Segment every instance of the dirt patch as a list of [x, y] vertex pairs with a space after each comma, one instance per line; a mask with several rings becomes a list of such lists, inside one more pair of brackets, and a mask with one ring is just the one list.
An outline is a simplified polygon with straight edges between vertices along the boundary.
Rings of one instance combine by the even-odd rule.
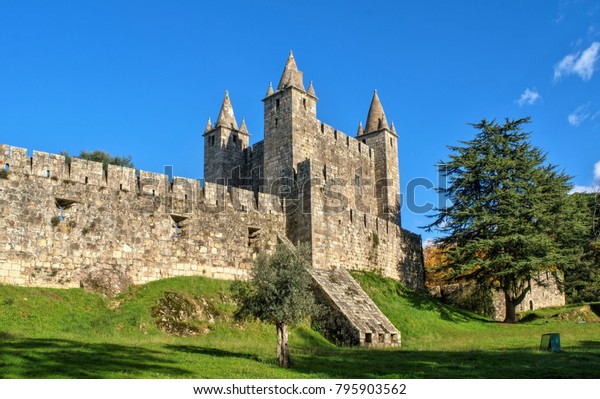
[[586, 305], [578, 309], [571, 311], [561, 313], [555, 316], [562, 320], [581, 322], [600, 322], [600, 317], [598, 314], [598, 305], [594, 304], [595, 305]]
[[212, 308], [211, 303], [203, 298], [197, 300], [178, 292], [165, 292], [164, 296], [158, 300], [158, 304], [151, 309], [151, 314], [155, 321], [157, 327], [167, 334], [178, 336], [192, 336], [205, 334], [209, 332], [209, 325], [215, 322], [215, 317], [214, 312], [211, 312]]
[[113, 297], [126, 290], [132, 284], [132, 280], [125, 271], [119, 268], [108, 265], [94, 265], [96, 266], [82, 269], [81, 272], [80, 285], [86, 290], [99, 293], [107, 297]]

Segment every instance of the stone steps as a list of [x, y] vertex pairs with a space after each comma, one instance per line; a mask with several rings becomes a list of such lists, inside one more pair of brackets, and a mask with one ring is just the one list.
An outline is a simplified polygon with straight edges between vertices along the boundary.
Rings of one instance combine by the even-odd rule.
[[400, 346], [401, 342], [400, 332], [377, 307], [347, 270], [341, 268], [329, 269], [322, 269], [312, 268], [310, 272], [316, 284], [316, 290], [317, 301], [322, 307], [316, 321], [321, 331], [327, 339], [339, 345], [357, 345], [371, 347], [379, 347]]

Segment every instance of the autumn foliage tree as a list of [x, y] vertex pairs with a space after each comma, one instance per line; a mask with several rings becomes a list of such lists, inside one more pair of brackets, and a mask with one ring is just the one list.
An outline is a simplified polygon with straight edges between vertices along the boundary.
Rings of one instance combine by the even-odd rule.
[[443, 284], [449, 282], [453, 272], [447, 268], [448, 260], [445, 249], [438, 245], [432, 244], [433, 245], [428, 245], [423, 248], [423, 252], [425, 272], [426, 285], [433, 286]]

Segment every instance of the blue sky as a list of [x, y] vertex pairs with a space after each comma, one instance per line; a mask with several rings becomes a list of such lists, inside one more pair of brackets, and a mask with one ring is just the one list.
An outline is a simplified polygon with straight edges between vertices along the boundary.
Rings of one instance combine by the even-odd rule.
[[[591, 0], [483, 1], [311, 1], [295, 2], [273, 1], [17, 1], [0, 1], [0, 142], [50, 152], [103, 149], [115, 155], [132, 155], [136, 168], [160, 172], [164, 165], [173, 165], [175, 175], [202, 178], [202, 133], [208, 117], [216, 119], [226, 88], [229, 92], [238, 122], [245, 116], [253, 143], [262, 139], [263, 119], [262, 101], [270, 81], [277, 83], [291, 48], [307, 85], [312, 79], [318, 97], [317, 118], [349, 134], [355, 134], [359, 121], [366, 119], [373, 89], [377, 89], [389, 122], [393, 120], [399, 135], [399, 153], [402, 187], [414, 178], [427, 178], [437, 184], [435, 163], [448, 157], [448, 146], [470, 138], [476, 132], [466, 123], [489, 119], [531, 117], [532, 142], [548, 152], [548, 160], [566, 170], [580, 190], [590, 189], [600, 175], [600, 3]], [[427, 224], [427, 219], [404, 208], [403, 227], [430, 237], [416, 226]], [[436, 202], [433, 190], [417, 189], [416, 203]]]

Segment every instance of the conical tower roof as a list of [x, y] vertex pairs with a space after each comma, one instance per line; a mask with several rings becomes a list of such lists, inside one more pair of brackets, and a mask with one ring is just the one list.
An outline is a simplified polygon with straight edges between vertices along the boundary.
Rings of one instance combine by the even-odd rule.
[[357, 136], [358, 136], [362, 135], [364, 132], [362, 122], [361, 120], [359, 123], [357, 134]]
[[365, 133], [370, 133], [382, 129], [387, 129], [388, 126], [384, 111], [378, 96], [377, 94], [377, 90], [375, 90], [370, 107], [367, 118], [365, 129]]
[[313, 86], [313, 82], [311, 80], [309, 86], [309, 87], [307, 91], [307, 94], [311, 96], [316, 98], [316, 94]]
[[300, 89], [304, 91], [302, 72], [298, 70], [292, 51], [290, 51], [289, 56], [280, 80], [277, 90], [281, 90], [288, 87], [292, 86]]
[[268, 92], [267, 90], [266, 97], [267, 97], [273, 94], [274, 92], [272, 84], [272, 82], [270, 82], [269, 85]]
[[227, 90], [225, 96], [216, 124], [217, 127], [221, 126], [226, 127], [233, 129], [238, 130], [238, 126], [236, 121], [230, 99]]
[[211, 131], [213, 128], [210, 117], [209, 116], [205, 129], [205, 133]]
[[239, 131], [243, 133], [249, 134], [245, 121], [245, 118], [242, 118], [242, 122]]

